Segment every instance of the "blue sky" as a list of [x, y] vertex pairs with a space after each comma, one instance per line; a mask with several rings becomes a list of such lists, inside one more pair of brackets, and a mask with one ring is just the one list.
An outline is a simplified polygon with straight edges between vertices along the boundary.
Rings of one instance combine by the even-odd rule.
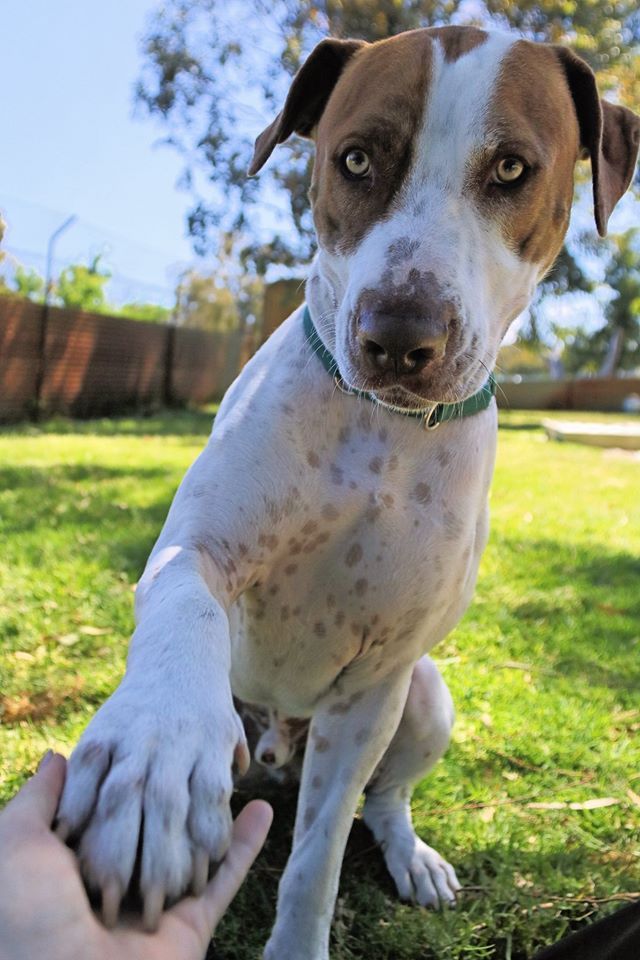
[[155, 0], [22, 0], [4, 1], [1, 15], [3, 46], [0, 62], [3, 144], [0, 156], [0, 210], [8, 225], [4, 247], [41, 269], [48, 236], [70, 213], [80, 219], [61, 239], [56, 253], [60, 260], [85, 259], [102, 250], [120, 273], [136, 280], [141, 293], [171, 289], [178, 265], [193, 258], [184, 223], [190, 198], [175, 187], [180, 171], [180, 158], [168, 147], [154, 146], [163, 133], [151, 120], [133, 117], [133, 86], [140, 69], [139, 39]]
[[[178, 272], [194, 259], [185, 229], [185, 215], [191, 199], [176, 187], [181, 165], [177, 152], [157, 144], [165, 132], [146, 116], [134, 118], [133, 87], [141, 68], [140, 40], [146, 21], [161, 0], [4, 0], [2, 14], [3, 49], [0, 64], [3, 142], [0, 154], [0, 211], [9, 225], [3, 246], [21, 261], [43, 272], [48, 236], [72, 213], [79, 219], [63, 236], [56, 250], [57, 267], [102, 253], [117, 278], [109, 293], [115, 301], [138, 300], [171, 303]], [[609, 225], [614, 232], [637, 222], [637, 206], [628, 195]], [[573, 223], [592, 226], [589, 202], [576, 208]], [[600, 316], [594, 300], [588, 304], [591, 324]], [[578, 308], [583, 320], [587, 303]]]

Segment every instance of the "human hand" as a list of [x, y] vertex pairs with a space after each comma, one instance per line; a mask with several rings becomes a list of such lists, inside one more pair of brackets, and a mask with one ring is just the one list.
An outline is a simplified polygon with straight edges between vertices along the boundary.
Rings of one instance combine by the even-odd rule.
[[262, 801], [252, 801], [239, 815], [234, 825], [232, 843], [217, 872], [200, 897], [186, 897], [163, 914], [157, 932], [150, 934], [142, 931], [137, 921], [126, 920], [112, 931], [103, 927], [92, 910], [83, 885], [75, 856], [50, 830], [65, 779], [66, 760], [59, 755], [47, 754], [37, 772], [0, 814], [0, 960], [32, 960], [40, 955], [52, 960], [118, 960], [125, 956], [134, 960], [202, 960], [215, 927], [236, 893], [264, 842], [272, 819], [271, 807]]

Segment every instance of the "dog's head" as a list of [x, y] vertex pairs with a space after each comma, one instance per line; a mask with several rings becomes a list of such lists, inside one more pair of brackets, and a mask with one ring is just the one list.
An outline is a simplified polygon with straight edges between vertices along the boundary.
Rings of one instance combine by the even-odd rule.
[[258, 172], [275, 147], [294, 132], [315, 139], [316, 157], [310, 194], [320, 249], [307, 289], [307, 298], [321, 337], [334, 354], [344, 379], [351, 385], [374, 392], [383, 402], [417, 409], [431, 402], [453, 402], [473, 394], [483, 384], [508, 325], [528, 305], [535, 287], [560, 250], [569, 220], [576, 160], [587, 153], [591, 159], [595, 215], [598, 232], [604, 235], [610, 213], [630, 183], [639, 149], [640, 119], [627, 109], [600, 100], [591, 68], [568, 49], [464, 26], [415, 30], [375, 44], [328, 39], [318, 45], [295, 78], [282, 112], [258, 138], [250, 173]]

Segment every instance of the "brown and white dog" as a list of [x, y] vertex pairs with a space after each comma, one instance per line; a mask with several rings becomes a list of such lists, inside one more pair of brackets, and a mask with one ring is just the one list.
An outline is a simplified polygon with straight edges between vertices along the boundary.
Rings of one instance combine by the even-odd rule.
[[635, 170], [640, 122], [629, 110], [601, 101], [589, 67], [568, 50], [469, 27], [416, 30], [375, 44], [328, 39], [318, 46], [295, 78], [282, 113], [258, 139], [251, 172], [258, 172], [276, 145], [295, 132], [316, 140], [316, 159], [311, 194], [319, 247], [306, 290], [311, 316], [346, 385], [369, 392], [369, 399], [337, 389], [304, 335], [301, 310], [291, 316], [247, 365], [224, 399], [208, 444], [181, 484], [136, 593], [137, 622], [124, 681], [93, 719], [71, 759], [59, 813], [60, 833], [76, 835], [86, 882], [102, 891], [105, 920], [114, 922], [141, 847], [140, 881], [147, 927], [154, 928], [166, 898], [181, 895], [190, 884], [197, 892], [228, 845], [233, 764], [245, 771], [249, 757], [238, 703], [261, 707], [271, 718], [256, 751], [264, 765], [278, 766], [288, 759], [287, 717], [309, 722], [292, 853], [280, 884], [277, 918], [265, 955], [270, 960], [326, 960], [342, 854], [359, 797], [366, 788], [364, 818], [380, 844], [400, 895], [424, 905], [453, 902], [459, 887], [454, 870], [412, 830], [410, 790], [446, 750], [454, 711], [445, 683], [426, 653], [454, 627], [471, 599], [488, 528], [487, 496], [494, 463], [496, 413], [494, 401], [480, 413], [425, 430], [419, 418], [401, 414], [469, 398], [483, 385], [509, 323], [523, 310], [560, 249], [569, 222], [575, 161], [585, 152], [591, 157], [596, 221], [600, 234]]

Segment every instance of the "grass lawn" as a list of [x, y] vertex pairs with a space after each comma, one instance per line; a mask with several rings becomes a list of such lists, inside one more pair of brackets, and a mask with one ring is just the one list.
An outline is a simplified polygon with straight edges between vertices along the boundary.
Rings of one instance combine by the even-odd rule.
[[[538, 413], [501, 414], [499, 456], [492, 496], [492, 537], [483, 561], [475, 603], [457, 629], [435, 652], [457, 703], [458, 720], [449, 754], [415, 792], [414, 811], [419, 832], [454, 864], [466, 889], [458, 910], [439, 915], [399, 904], [366, 829], [356, 822], [347, 852], [333, 934], [332, 958], [339, 960], [474, 960], [481, 957], [520, 960], [640, 890], [640, 460], [632, 455], [545, 441]], [[68, 752], [92, 715], [121, 677], [132, 620], [132, 590], [181, 476], [207, 438], [211, 413], [181, 413], [78, 424], [61, 421], [0, 432], [0, 801], [6, 800], [32, 771], [48, 745]], [[275, 794], [276, 822], [264, 854], [221, 928], [210, 958], [257, 960], [272, 920], [277, 884], [292, 830], [293, 801]]]

